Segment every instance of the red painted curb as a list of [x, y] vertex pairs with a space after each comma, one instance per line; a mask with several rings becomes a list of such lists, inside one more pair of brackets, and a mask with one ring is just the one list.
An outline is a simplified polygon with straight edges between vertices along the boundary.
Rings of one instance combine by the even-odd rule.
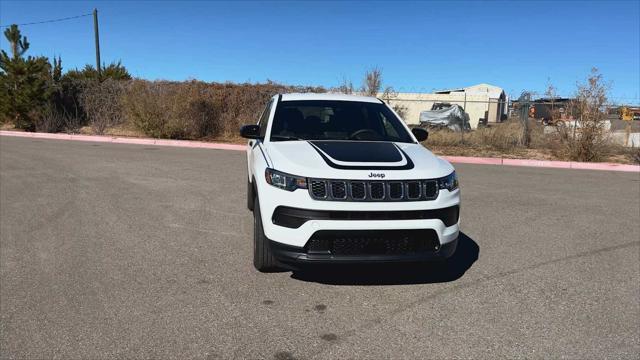
[[494, 165], [502, 165], [502, 159], [500, 158], [473, 157], [454, 156], [440, 156], [450, 162], [457, 163], [475, 164]]
[[575, 162], [571, 162], [571, 168], [574, 169], [599, 170], [615, 171], [632, 172], [640, 172], [640, 165], [633, 165], [610, 163], [591, 163]]
[[640, 165], [634, 165], [611, 163], [593, 163], [577, 162], [555, 161], [544, 160], [524, 159], [492, 158], [458, 157], [459, 156], [442, 156], [442, 158], [453, 163], [492, 165], [521, 166], [528, 167], [553, 168], [566, 169], [598, 170], [611, 171], [634, 172], [640, 172]]
[[504, 158], [502, 164], [504, 165], [517, 166], [536, 167], [559, 168], [571, 168], [571, 162], [561, 161], [536, 160], [530, 159], [510, 159]]
[[88, 135], [62, 134], [41, 133], [9, 131], [0, 131], [1, 136], [27, 137], [31, 138], [50, 139], [95, 142], [104, 142], [124, 144], [130, 144], [151, 145], [196, 148], [243, 151], [247, 149], [245, 145], [220, 143], [213, 143], [196, 141], [180, 140], [154, 139], [148, 138], [129, 138], [108, 136]]
[[[242, 151], [246, 151], [246, 145], [182, 140], [151, 139], [149, 138], [128, 138], [107, 136], [41, 133], [10, 131], [0, 131], [0, 136], [26, 137], [33, 138], [65, 140], [96, 142], [104, 142], [126, 144], [132, 144], [197, 148]], [[632, 165], [612, 163], [592, 163], [521, 159], [494, 158], [478, 157], [447, 156], [442, 156], [442, 158], [453, 163], [491, 165], [496, 165], [519, 166], [549, 168], [576, 169], [614, 171], [633, 172], [640, 172], [640, 165]]]

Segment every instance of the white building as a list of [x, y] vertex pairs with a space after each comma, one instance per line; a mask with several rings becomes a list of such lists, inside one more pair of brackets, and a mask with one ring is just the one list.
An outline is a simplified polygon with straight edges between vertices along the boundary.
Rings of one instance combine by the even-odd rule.
[[438, 91], [429, 94], [423, 93], [395, 93], [389, 97], [379, 94], [379, 97], [386, 101], [391, 105], [398, 105], [406, 108], [404, 119], [408, 124], [418, 124], [420, 112], [426, 110], [431, 110], [434, 103], [443, 103], [456, 104], [464, 108], [466, 113], [469, 117], [470, 126], [476, 129], [481, 121], [485, 121], [489, 123], [501, 122], [506, 116], [507, 112], [507, 98], [502, 88], [487, 84], [479, 84], [468, 87]]

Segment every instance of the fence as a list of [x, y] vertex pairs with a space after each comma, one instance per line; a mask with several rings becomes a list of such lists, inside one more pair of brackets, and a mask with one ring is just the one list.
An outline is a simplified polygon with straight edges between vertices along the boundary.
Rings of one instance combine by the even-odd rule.
[[[526, 118], [538, 121], [546, 125], [555, 125], [558, 121], [568, 122], [580, 119], [572, 99], [561, 99], [557, 101], [545, 101], [522, 98], [511, 101], [501, 101], [497, 99], [482, 100], [466, 99], [445, 99], [382, 97], [383, 100], [400, 111], [404, 121], [411, 125], [419, 124], [420, 112], [425, 111], [439, 109], [453, 105], [459, 105], [465, 112], [473, 129], [494, 123], [504, 122], [509, 118], [516, 118], [521, 119]], [[606, 119], [611, 123], [611, 130], [623, 130], [629, 125], [633, 131], [640, 131], [640, 110], [633, 110], [633, 121], [622, 121], [622, 110], [625, 106], [610, 104], [600, 110], [606, 115]]]

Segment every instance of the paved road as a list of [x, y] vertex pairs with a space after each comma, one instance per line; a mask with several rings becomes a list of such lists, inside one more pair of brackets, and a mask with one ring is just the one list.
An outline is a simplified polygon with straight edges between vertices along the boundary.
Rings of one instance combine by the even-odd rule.
[[24, 139], [1, 137], [0, 142], [0, 358], [202, 358], [324, 359], [329, 358], [483, 358], [504, 357], [637, 358], [640, 354], [640, 175], [627, 173], [463, 165], [457, 166], [463, 188], [462, 224], [465, 234], [458, 252], [449, 268], [414, 266], [327, 270], [311, 273], [259, 274], [251, 268], [251, 215], [245, 208], [245, 161], [242, 152]]

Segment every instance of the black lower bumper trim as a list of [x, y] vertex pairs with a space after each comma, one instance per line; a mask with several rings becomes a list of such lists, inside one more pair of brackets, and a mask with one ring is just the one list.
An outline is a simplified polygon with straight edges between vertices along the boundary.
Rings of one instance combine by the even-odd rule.
[[270, 241], [270, 246], [273, 254], [280, 263], [292, 266], [308, 264], [348, 264], [394, 262], [419, 262], [445, 260], [453, 255], [457, 247], [458, 239], [456, 239], [439, 247], [437, 251], [428, 251], [415, 253], [393, 254], [344, 255], [335, 255], [328, 253], [324, 254], [314, 253], [309, 253], [303, 248], [287, 245], [274, 241]]
[[457, 223], [459, 216], [459, 206], [455, 205], [447, 208], [423, 210], [395, 211], [344, 211], [322, 210], [312, 210], [281, 206], [277, 207], [274, 212], [272, 218], [273, 223], [280, 226], [291, 228], [298, 228], [308, 221], [313, 220], [403, 220], [430, 219], [439, 219], [448, 227]]

